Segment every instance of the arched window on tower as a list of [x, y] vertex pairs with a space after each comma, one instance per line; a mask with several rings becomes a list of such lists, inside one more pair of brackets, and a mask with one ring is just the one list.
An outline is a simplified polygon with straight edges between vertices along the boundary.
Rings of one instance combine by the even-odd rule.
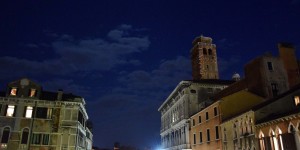
[[212, 55], [212, 50], [210, 49], [208, 49], [208, 54], [211, 55]]
[[207, 49], [205, 48], [203, 48], [203, 54], [206, 55], [207, 55]]

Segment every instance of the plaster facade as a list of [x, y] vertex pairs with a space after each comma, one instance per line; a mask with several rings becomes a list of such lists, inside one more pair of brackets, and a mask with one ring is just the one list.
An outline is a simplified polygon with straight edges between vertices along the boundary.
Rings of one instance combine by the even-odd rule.
[[39, 85], [27, 79], [23, 79], [9, 83], [7, 87], [7, 91], [2, 93], [0, 99], [0, 139], [1, 149], [14, 150], [62, 150], [90, 150], [92, 147], [92, 134], [90, 129], [88, 129], [87, 125], [88, 116], [85, 109], [85, 102], [82, 97], [69, 94], [64, 94], [61, 90], [57, 92], [51, 92], [43, 91]]
[[198, 112], [205, 107], [202, 103], [206, 100], [211, 96], [220, 91], [229, 85], [233, 81], [215, 80], [201, 80], [199, 81], [181, 81], [160, 107], [158, 110], [161, 114], [161, 141], [163, 149], [171, 150], [186, 149], [191, 149], [190, 136], [189, 132], [190, 124], [190, 117]]

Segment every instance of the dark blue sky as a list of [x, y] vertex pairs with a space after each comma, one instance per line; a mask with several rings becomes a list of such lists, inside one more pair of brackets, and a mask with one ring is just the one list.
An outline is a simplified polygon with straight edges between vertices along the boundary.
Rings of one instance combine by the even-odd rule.
[[243, 65], [256, 56], [269, 52], [277, 55], [277, 42], [284, 41], [294, 43], [299, 50], [300, 43], [300, 0], [277, 0], [223, 1], [219, 0], [209, 1], [192, 0], [188, 1], [136, 0], [67, 1], [28, 0], [24, 1], [2, 0], [0, 4], [0, 68], [0, 83], [3, 90], [8, 82], [24, 77], [27, 77], [41, 84], [45, 89], [54, 91], [60, 89], [85, 97], [90, 118], [94, 124], [94, 145], [101, 147], [112, 147], [114, 142], [118, 141], [123, 145], [134, 145], [142, 148], [146, 146], [155, 147], [160, 144], [160, 114], [156, 111], [160, 105], [181, 80], [191, 79], [191, 66], [189, 55], [193, 39], [201, 34], [212, 37], [217, 47], [220, 75], [221, 79], [230, 79], [234, 71], [243, 74]]

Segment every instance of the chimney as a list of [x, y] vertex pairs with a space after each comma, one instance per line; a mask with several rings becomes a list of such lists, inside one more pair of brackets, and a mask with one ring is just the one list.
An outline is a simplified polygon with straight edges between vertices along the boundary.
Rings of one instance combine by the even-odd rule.
[[57, 93], [57, 100], [60, 101], [62, 100], [63, 90], [61, 89], [59, 89]]

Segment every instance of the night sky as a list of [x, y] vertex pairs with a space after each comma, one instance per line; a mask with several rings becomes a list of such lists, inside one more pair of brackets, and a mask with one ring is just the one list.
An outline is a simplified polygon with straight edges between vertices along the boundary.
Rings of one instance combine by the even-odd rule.
[[118, 141], [123, 145], [130, 145], [142, 148], [147, 146], [154, 148], [160, 145], [160, 114], [157, 110], [170, 93], [181, 80], [191, 79], [190, 49], [194, 38], [201, 35], [212, 37], [214, 42], [217, 46], [220, 79], [231, 79], [233, 72], [239, 72], [243, 77], [243, 67], [245, 63], [257, 56], [269, 52], [277, 56], [277, 43], [282, 41], [294, 43], [299, 52], [300, 42], [300, 0], [256, 0], [242, 1], [208, 0], [204, 1], [196, 0], [183, 1], [153, 0], [92, 0], [88, 1], [68, 0], [26, 0], [22, 1], [6, 0], [0, 0], [0, 87], [3, 92], [7, 83], [26, 77], [40, 84], [45, 90], [54, 91], [62, 89], [67, 93], [71, 93], [84, 97], [87, 103], [87, 112], [94, 125], [94, 146], [112, 148], [114, 142]]

